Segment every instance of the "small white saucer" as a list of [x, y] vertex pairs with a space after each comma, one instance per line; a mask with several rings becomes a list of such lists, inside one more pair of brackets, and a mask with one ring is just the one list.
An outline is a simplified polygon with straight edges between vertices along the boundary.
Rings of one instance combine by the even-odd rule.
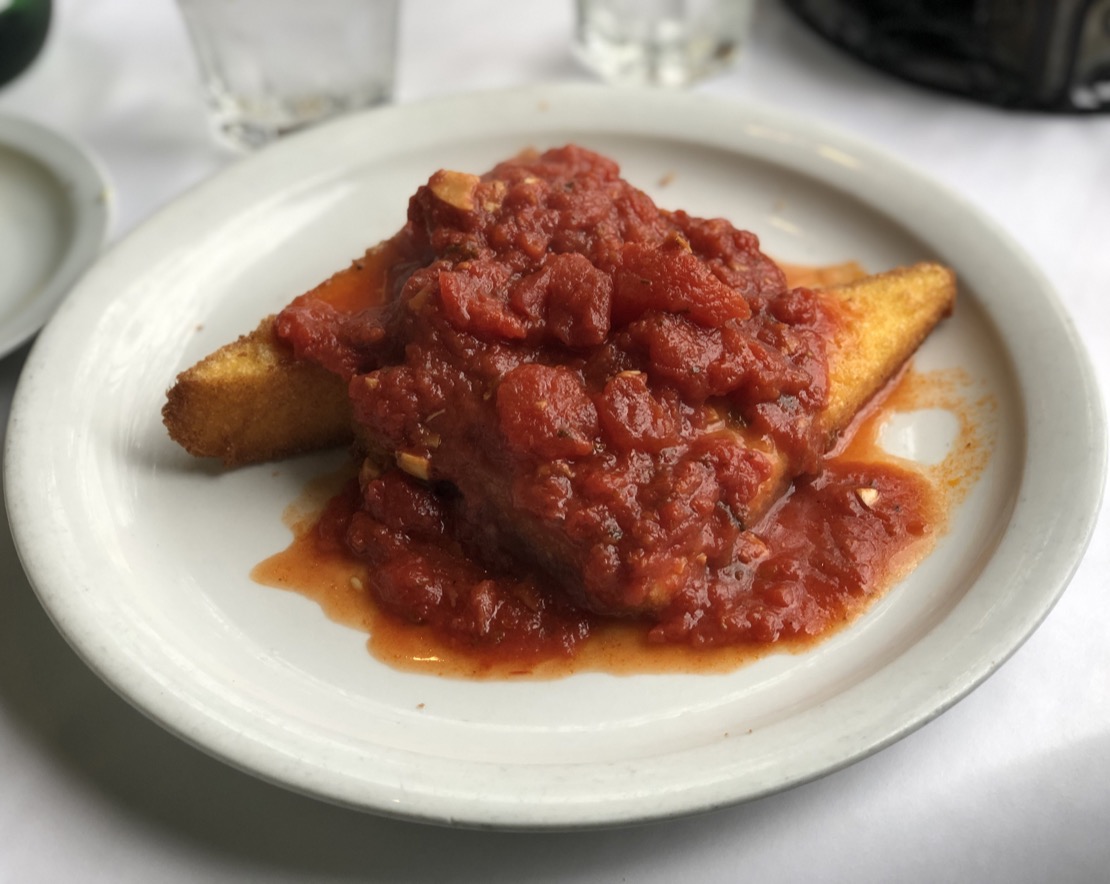
[[80, 275], [97, 255], [110, 227], [110, 189], [97, 162], [81, 149], [54, 132], [28, 120], [0, 115], [0, 358], [12, 352], [41, 328]]

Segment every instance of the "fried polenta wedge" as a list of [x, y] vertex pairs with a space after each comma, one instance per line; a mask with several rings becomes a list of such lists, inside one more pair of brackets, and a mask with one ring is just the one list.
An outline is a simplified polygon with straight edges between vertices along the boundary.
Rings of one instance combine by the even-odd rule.
[[[219, 458], [227, 467], [278, 459], [343, 444], [352, 440], [351, 415], [344, 382], [322, 368], [294, 359], [288, 348], [274, 337], [272, 316], [251, 333], [218, 350], [181, 374], [169, 392], [162, 416], [171, 437], [194, 456]], [[953, 307], [956, 289], [953, 272], [939, 264], [923, 263], [867, 277], [857, 265], [849, 263], [820, 269], [785, 267], [790, 284], [816, 286], [844, 318], [829, 345], [829, 401], [819, 420], [831, 444], [862, 407], [897, 372], [935, 326]], [[381, 284], [381, 254], [375, 250], [325, 282], [316, 292], [333, 303], [356, 303], [359, 292]]]
[[[227, 467], [274, 460], [344, 444], [352, 439], [351, 416], [344, 383], [322, 367], [295, 359], [290, 349], [274, 336], [274, 316], [268, 316], [254, 331], [220, 348], [178, 376], [161, 413], [170, 436], [193, 456], [218, 458]], [[369, 249], [366, 254], [316, 287], [310, 294], [341, 309], [353, 311], [379, 297], [393, 256], [388, 241]]]
[[320, 366], [294, 359], [292, 353], [273, 335], [273, 317], [266, 317], [254, 331], [219, 349], [180, 375], [168, 393], [162, 416], [172, 438], [194, 456], [219, 458], [227, 467], [278, 459], [342, 444], [351, 438], [350, 412], [344, 383]]
[[823, 428], [831, 439], [847, 426], [859, 410], [896, 374], [940, 321], [951, 313], [956, 299], [956, 278], [949, 268], [933, 263], [921, 263], [828, 288], [823, 295], [834, 302], [843, 319], [829, 346], [829, 399], [820, 418]]

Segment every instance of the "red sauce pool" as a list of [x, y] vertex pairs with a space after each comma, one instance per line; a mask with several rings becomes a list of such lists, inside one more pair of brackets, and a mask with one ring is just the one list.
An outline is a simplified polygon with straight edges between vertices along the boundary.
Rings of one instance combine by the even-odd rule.
[[[285, 513], [295, 538], [287, 549], [259, 564], [251, 574], [257, 582], [299, 592], [316, 601], [331, 619], [369, 634], [368, 647], [374, 658], [399, 669], [460, 678], [555, 678], [583, 671], [605, 671], [613, 674], [728, 671], [770, 652], [800, 652], [850, 624], [925, 557], [946, 528], [946, 517], [981, 472], [989, 452], [984, 426], [991, 402], [965, 399], [966, 381], [958, 372], [922, 373], [905, 371], [858, 421], [845, 447], [831, 458], [828, 472], [816, 481], [803, 483], [757, 527], [755, 534], [772, 547], [773, 574], [791, 574], [794, 597], [774, 584], [763, 586], [777, 610], [794, 609], [797, 628], [751, 634], [744, 640], [690, 643], [661, 636], [657, 624], [635, 620], [619, 620], [568, 610], [566, 626], [576, 639], [528, 647], [511, 641], [496, 643], [468, 642], [435, 625], [414, 623], [382, 606], [373, 590], [369, 565], [352, 554], [337, 538], [351, 512], [338, 493], [352, 478], [351, 471], [314, 482]], [[944, 461], [926, 468], [911, 465], [885, 454], [878, 445], [879, 429], [890, 414], [928, 408], [943, 408], [956, 418], [959, 429]], [[829, 547], [848, 552], [829, 558]], [[769, 601], [749, 598], [756, 607]], [[866, 488], [879, 491], [873, 501]]]

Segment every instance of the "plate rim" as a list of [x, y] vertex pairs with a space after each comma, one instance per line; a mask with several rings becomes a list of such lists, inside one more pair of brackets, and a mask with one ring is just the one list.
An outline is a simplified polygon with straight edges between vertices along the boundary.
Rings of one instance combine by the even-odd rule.
[[[167, 225], [179, 213], [211, 199], [222, 190], [282, 164], [286, 156], [315, 149], [330, 140], [355, 142], [377, 128], [393, 126], [407, 117], [457, 115], [492, 104], [522, 108], [547, 103], [586, 108], [585, 115], [599, 119], [615, 105], [623, 108], [620, 114], [609, 113], [607, 131], [646, 135], [664, 134], [647, 125], [630, 121], [632, 106], [665, 110], [672, 122], [683, 123], [723, 112], [811, 143], [818, 142], [879, 163], [942, 198], [1006, 248], [1020, 265], [1011, 271], [1028, 275], [1042, 298], [1038, 306], [1057, 322], [1053, 334], [1073, 344], [1068, 369], [1087, 395], [1088, 410], [1076, 419], [1088, 446], [1087, 469], [1078, 487], [1087, 491], [1071, 512], [1066, 534], [1070, 544], [1036, 610], [1026, 613], [1019, 629], [976, 666], [963, 672], [939, 702], [923, 704], [910, 717], [828, 762], [799, 767], [780, 781], [760, 788], [685, 796], [663, 808], [582, 802], [569, 813], [570, 805], [486, 805], [438, 796], [409, 796], [410, 804], [392, 807], [388, 794], [368, 796], [342, 777], [300, 760], [272, 757], [259, 762], [256, 746], [239, 733], [216, 734], [192, 721], [183, 720], [171, 699], [150, 697], [150, 687], [122, 677], [117, 661], [104, 658], [105, 650], [79, 635], [58, 606], [64, 596], [51, 581], [51, 570], [30, 542], [27, 517], [33, 515], [34, 495], [19, 475], [31, 446], [22, 428], [34, 412], [36, 379], [53, 343], [55, 328], [63, 328], [71, 305], [95, 287], [96, 272], [58, 312], [35, 345], [16, 392], [6, 448], [4, 488], [16, 546], [31, 583], [50, 616], [87, 664], [129, 701], [178, 736], [234, 766], [294, 790], [343, 805], [409, 819], [502, 828], [566, 828], [647, 822], [750, 800], [823, 776], [861, 759], [907, 735], [967, 695], [1013, 654], [1051, 611], [1078, 566], [1092, 534], [1105, 481], [1106, 457], [1105, 420], [1092, 366], [1074, 326], [1057, 295], [1028, 257], [998, 225], [954, 192], [888, 153], [855, 137], [766, 108], [700, 94], [676, 96], [645, 90], [617, 90], [599, 86], [557, 85], [453, 96], [365, 112], [295, 136], [215, 175], [154, 215], [108, 253], [112, 255], [136, 248], [146, 230]], [[1027, 369], [1018, 365], [1019, 400], [1024, 408]], [[858, 170], [843, 167], [847, 182], [858, 181]], [[730, 136], [725, 130], [713, 143], [728, 148]], [[1029, 472], [1027, 449], [1023, 482]]]
[[3, 113], [0, 117], [0, 146], [21, 155], [40, 166], [60, 185], [70, 212], [74, 227], [52, 272], [29, 300], [0, 325], [0, 358], [5, 357], [25, 343], [48, 322], [53, 311], [67, 295], [81, 275], [95, 260], [108, 238], [113, 221], [114, 209], [111, 186], [103, 164], [88, 148], [27, 117]]

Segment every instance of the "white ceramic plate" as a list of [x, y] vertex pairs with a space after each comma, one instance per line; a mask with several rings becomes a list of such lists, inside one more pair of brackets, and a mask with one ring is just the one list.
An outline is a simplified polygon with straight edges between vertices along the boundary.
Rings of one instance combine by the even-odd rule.
[[[958, 199], [889, 158], [847, 138], [760, 110], [668, 93], [615, 92], [588, 87], [535, 89], [381, 110], [296, 137], [228, 170], [153, 219], [98, 262], [40, 337], [19, 386], [10, 427], [5, 479], [10, 517], [21, 558], [47, 610], [87, 663], [136, 706], [188, 741], [260, 777], [342, 804], [412, 818], [483, 826], [567, 827], [640, 821], [715, 807], [779, 790], [848, 764], [905, 735], [967, 693], [1012, 653], [1045, 616], [1077, 565], [1092, 526], [1106, 453], [1092, 377], [1070, 324], [1040, 275], [1004, 236]], [[956, 267], [964, 285], [960, 307], [918, 357], [922, 369], [958, 366], [996, 403], [997, 443], [990, 464], [935, 553], [855, 626], [803, 656], [776, 655], [727, 675], [616, 676], [589, 674], [548, 682], [465, 682], [392, 671], [368, 656], [363, 635], [332, 623], [308, 600], [251, 583], [249, 569], [289, 541], [280, 515], [308, 478], [343, 459], [333, 454], [227, 473], [191, 460], [166, 439], [158, 411], [175, 373], [246, 329], [401, 225], [409, 193], [439, 166], [480, 170], [528, 145], [545, 146], [576, 141], [610, 154], [664, 205], [727, 218], [762, 233], [767, 249], [786, 260], [822, 262], [855, 257], [874, 269], [936, 256]]]
[[85, 268], [94, 260], [107, 234], [109, 222], [109, 191], [97, 163], [86, 153], [54, 132], [26, 120], [0, 115], [0, 357], [7, 355], [39, 330]]

